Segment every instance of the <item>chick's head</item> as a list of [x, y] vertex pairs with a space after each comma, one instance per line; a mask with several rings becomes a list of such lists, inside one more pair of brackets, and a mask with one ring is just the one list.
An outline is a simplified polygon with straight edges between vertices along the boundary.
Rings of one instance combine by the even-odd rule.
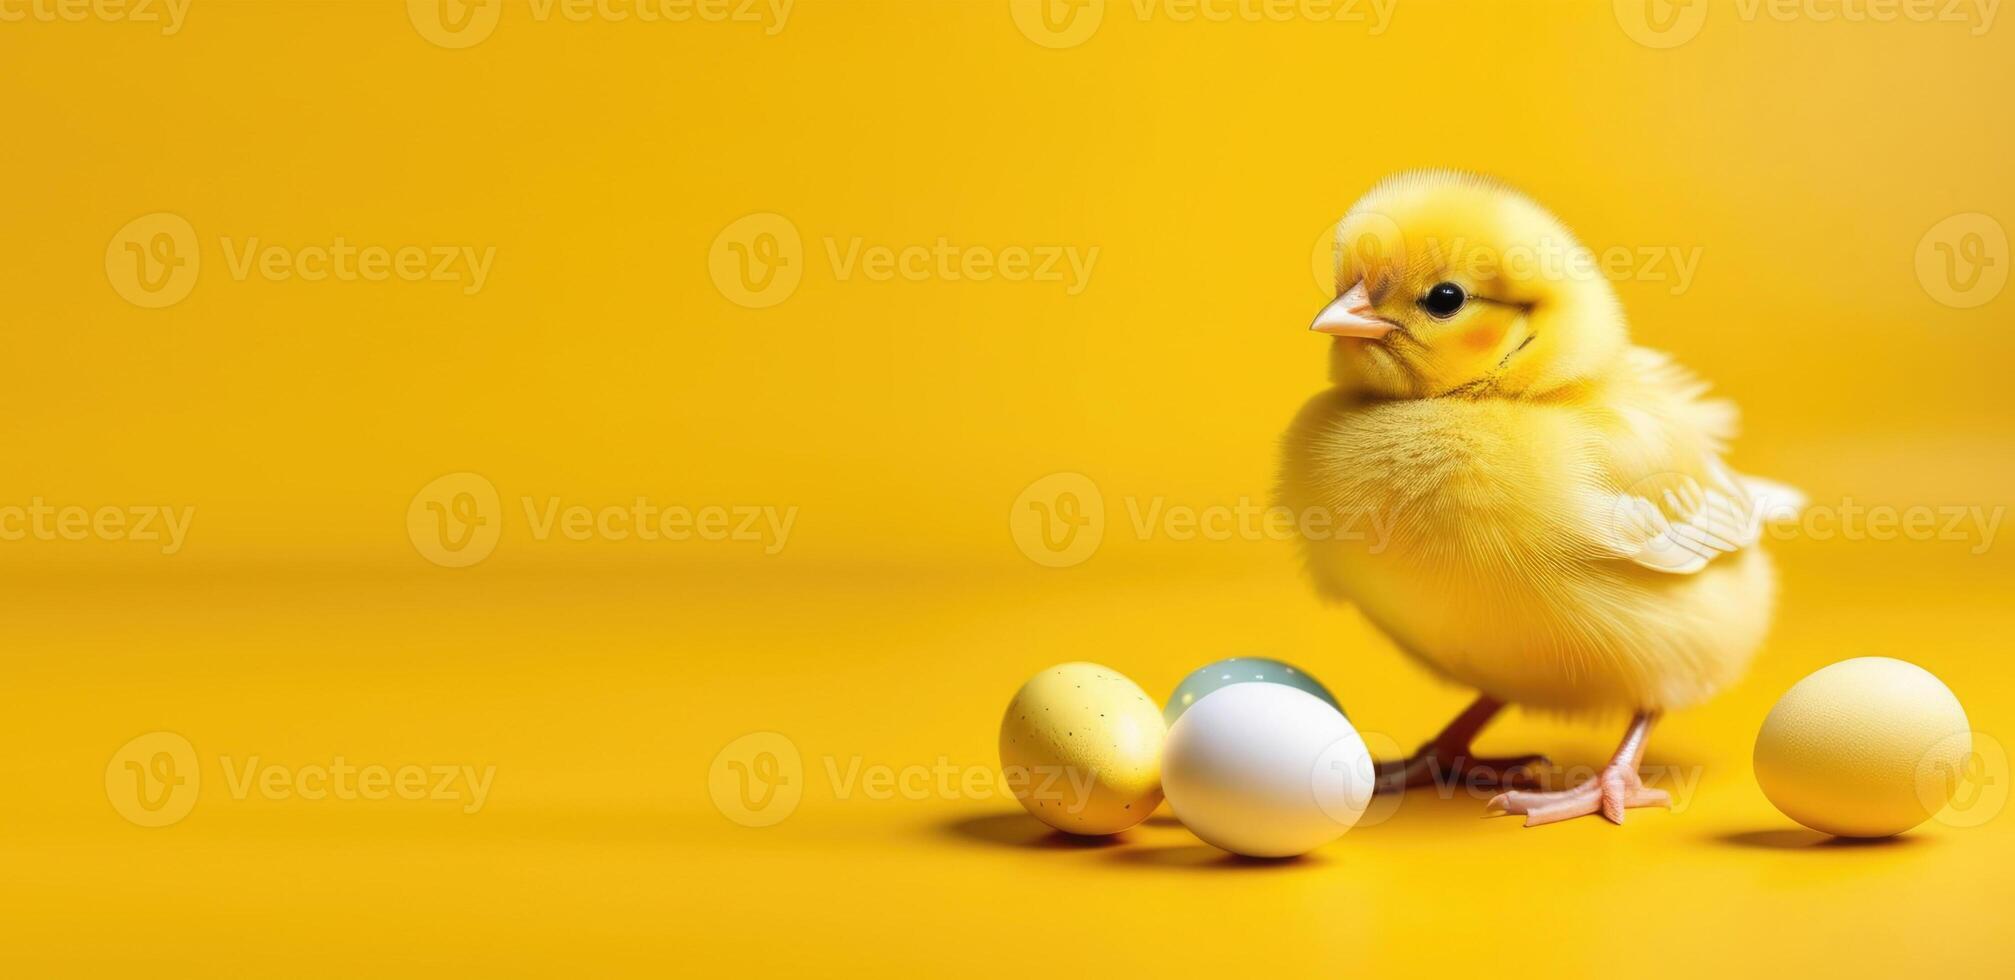
[[1482, 177], [1444, 170], [1401, 173], [1380, 183], [1354, 205], [1339, 224], [1336, 251], [1337, 298], [1322, 310], [1310, 329], [1332, 336], [1331, 380], [1375, 398], [1426, 398], [1445, 396], [1534, 397], [1598, 375], [1626, 350], [1627, 334], [1616, 297], [1591, 256], [1555, 217], [1519, 192]]

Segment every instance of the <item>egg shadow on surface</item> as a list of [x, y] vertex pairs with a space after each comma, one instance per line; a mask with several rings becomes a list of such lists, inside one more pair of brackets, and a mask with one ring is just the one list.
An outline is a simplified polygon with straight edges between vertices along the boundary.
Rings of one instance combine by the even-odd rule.
[[1117, 863], [1138, 866], [1189, 871], [1245, 871], [1315, 867], [1324, 863], [1319, 859], [1307, 856], [1279, 858], [1259, 858], [1242, 856], [1199, 843], [1183, 845], [1127, 848], [1112, 852], [1107, 858]]
[[1915, 845], [1917, 838], [1905, 835], [1877, 838], [1859, 838], [1837, 837], [1802, 828], [1775, 828], [1728, 833], [1714, 837], [1715, 842], [1729, 846], [1753, 849], [1788, 851], [1839, 851], [1868, 849], [1881, 850]]
[[940, 832], [967, 842], [996, 846], [1040, 850], [1093, 850], [1115, 846], [1124, 842], [1120, 836], [1088, 836], [1069, 834], [1052, 828], [1023, 812], [968, 815], [939, 825]]

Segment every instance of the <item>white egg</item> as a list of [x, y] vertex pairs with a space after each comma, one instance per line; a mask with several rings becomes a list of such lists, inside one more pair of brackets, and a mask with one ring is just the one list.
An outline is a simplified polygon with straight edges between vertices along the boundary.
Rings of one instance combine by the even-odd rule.
[[1374, 782], [1372, 761], [1365, 744], [1348, 720], [1333, 706], [1298, 688], [1272, 683], [1238, 683], [1211, 692], [1187, 708], [1169, 731], [1162, 762], [1163, 791], [1177, 818], [1203, 841], [1238, 854], [1259, 857], [1282, 857], [1304, 854], [1341, 836], [1355, 824], [1370, 801]]

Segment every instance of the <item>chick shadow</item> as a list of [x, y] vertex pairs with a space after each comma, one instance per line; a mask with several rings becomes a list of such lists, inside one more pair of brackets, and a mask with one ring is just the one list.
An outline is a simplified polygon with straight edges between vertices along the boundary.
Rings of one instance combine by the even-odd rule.
[[937, 829], [946, 835], [970, 844], [1031, 850], [1096, 850], [1114, 847], [1124, 843], [1121, 835], [1103, 836], [1082, 836], [1055, 830], [1023, 812], [1008, 812], [964, 816], [941, 824]]
[[1918, 838], [1905, 835], [1877, 838], [1837, 837], [1802, 828], [1775, 828], [1735, 832], [1711, 838], [1720, 845], [1748, 849], [1799, 852], [1834, 852], [1864, 850], [1889, 850], [1918, 846]]
[[1119, 865], [1190, 872], [1260, 872], [1321, 866], [1323, 860], [1309, 855], [1279, 858], [1261, 858], [1238, 855], [1207, 845], [1199, 843], [1182, 845], [1126, 848], [1108, 853], [1107, 860]]
[[[1441, 833], [1482, 822], [1522, 828], [1525, 818], [1490, 808], [1491, 801], [1506, 791], [1552, 792], [1570, 789], [1595, 776], [1606, 762], [1606, 755], [1592, 749], [1556, 754], [1538, 782], [1507, 785], [1492, 779], [1448, 776], [1400, 791], [1375, 795], [1351, 833], [1357, 836], [1386, 833], [1398, 838], [1417, 836], [1422, 832]], [[1661, 756], [1648, 759], [1642, 764], [1650, 786], [1677, 791], [1670, 774], [1701, 769], [1701, 765], [1683, 756]]]

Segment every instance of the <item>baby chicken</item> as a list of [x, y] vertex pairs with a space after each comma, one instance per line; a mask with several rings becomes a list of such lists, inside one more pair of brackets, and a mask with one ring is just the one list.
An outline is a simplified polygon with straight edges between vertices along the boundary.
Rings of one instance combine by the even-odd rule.
[[1576, 715], [1625, 710], [1633, 716], [1620, 748], [1598, 776], [1564, 792], [1505, 792], [1491, 801], [1491, 810], [1525, 815], [1527, 827], [1595, 813], [1621, 824], [1627, 807], [1670, 806], [1666, 792], [1644, 786], [1638, 771], [1645, 738], [1660, 713], [1701, 702], [1738, 678], [1765, 636], [1774, 602], [1775, 573], [1759, 542], [1764, 520], [1791, 517], [1801, 504], [1794, 490], [1732, 473], [1720, 460], [1737, 420], [1732, 404], [1703, 398], [1705, 385], [1662, 354], [1630, 345], [1618, 300], [1590, 256], [1551, 214], [1521, 194], [1485, 178], [1451, 172], [1415, 172], [1387, 178], [1357, 203], [1338, 226], [1337, 295], [1311, 326], [1330, 337], [1331, 388], [1306, 404], [1285, 437], [1280, 498], [1297, 513], [1325, 512], [1335, 519], [1303, 527], [1387, 528], [1385, 535], [1305, 533], [1303, 556], [1320, 592], [1351, 601], [1410, 655], [1444, 678], [1482, 692], [1473, 705], [1410, 759], [1380, 765], [1381, 789], [1418, 785], [1442, 771], [1514, 786], [1538, 758], [1477, 759], [1468, 750], [1473, 737], [1507, 702]]

